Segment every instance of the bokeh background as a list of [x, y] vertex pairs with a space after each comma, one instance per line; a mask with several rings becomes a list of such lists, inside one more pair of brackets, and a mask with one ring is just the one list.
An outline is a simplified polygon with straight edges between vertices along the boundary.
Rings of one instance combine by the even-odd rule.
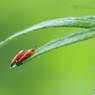
[[[21, 66], [20, 67], [11, 69], [9, 68], [11, 61], [16, 54], [21, 50], [26, 50], [32, 48], [37, 45], [39, 47], [43, 45], [49, 41], [53, 39], [67, 35], [73, 32], [79, 31], [84, 29], [79, 28], [62, 27], [58, 28], [53, 28], [43, 29], [31, 32], [25, 35], [19, 37], [13, 40], [9, 43], [0, 49], [0, 95], [94, 95], [93, 90], [95, 87], [95, 39], [93, 39], [77, 43], [72, 44], [46, 53], [39, 56]], [[0, 41], [17, 32], [24, 29], [41, 22], [44, 21], [58, 18], [69, 17], [80, 17], [90, 15], [94, 15], [95, 13], [92, 13], [78, 10], [73, 7], [73, 5], [86, 6], [95, 6], [95, 0], [0, 0]]]

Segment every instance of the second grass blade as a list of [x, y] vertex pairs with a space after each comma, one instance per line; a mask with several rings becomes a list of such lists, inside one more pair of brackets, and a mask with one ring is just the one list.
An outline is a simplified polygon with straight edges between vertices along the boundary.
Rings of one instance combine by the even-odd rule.
[[65, 46], [73, 43], [82, 41], [90, 39], [95, 37], [95, 29], [87, 29], [89, 30], [78, 31], [80, 32], [71, 33], [70, 35], [63, 37], [58, 38], [51, 41], [47, 43], [43, 46], [37, 49], [36, 50], [34, 55], [33, 55], [27, 60], [25, 61], [28, 61], [35, 57], [36, 57], [41, 54], [45, 53], [51, 50], [62, 47], [63, 46]]

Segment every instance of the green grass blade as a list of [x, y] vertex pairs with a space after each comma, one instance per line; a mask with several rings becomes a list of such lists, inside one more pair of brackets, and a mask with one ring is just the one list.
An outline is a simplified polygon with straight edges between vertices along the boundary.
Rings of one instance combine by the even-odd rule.
[[89, 15], [91, 16], [86, 16], [83, 18], [91, 19], [95, 19], [95, 15]]
[[40, 55], [49, 51], [53, 50], [57, 48], [61, 48], [60, 47], [68, 45], [74, 43], [86, 40], [90, 39], [95, 37], [95, 29], [87, 29], [89, 30], [85, 30], [73, 33], [67, 36], [55, 39], [49, 42], [43, 46], [38, 48], [38, 49], [35, 50], [35, 54], [33, 55], [24, 62], [24, 63], [38, 56], [39, 55]]
[[0, 42], [0, 47], [3, 46], [10, 41], [19, 36], [27, 33], [32, 31], [44, 28], [57, 27], [76, 27], [87, 28], [91, 28], [95, 27], [95, 20], [91, 19], [88, 19], [84, 17], [70, 17], [68, 18], [62, 18], [46, 21], [45, 21], [41, 23], [35, 25], [26, 29], [16, 33], [12, 35], [3, 41]]

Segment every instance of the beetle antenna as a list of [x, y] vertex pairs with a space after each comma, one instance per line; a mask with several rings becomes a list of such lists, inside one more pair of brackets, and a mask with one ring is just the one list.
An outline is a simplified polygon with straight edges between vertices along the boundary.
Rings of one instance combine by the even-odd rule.
[[35, 46], [34, 49], [35, 49], [39, 46]]

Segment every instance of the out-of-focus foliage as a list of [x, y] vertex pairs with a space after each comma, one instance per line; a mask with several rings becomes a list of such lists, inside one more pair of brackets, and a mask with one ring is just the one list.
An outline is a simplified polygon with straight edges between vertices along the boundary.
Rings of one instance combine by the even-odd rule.
[[[15, 39], [11, 42], [0, 49], [0, 81], [0, 94], [3, 95], [93, 95], [93, 91], [92, 91], [95, 87], [95, 76], [94, 78], [95, 70], [95, 59], [94, 55], [95, 55], [94, 49], [95, 47], [94, 42], [95, 39], [93, 39], [70, 45], [44, 54], [40, 56], [39, 56], [23, 65], [18, 68], [12, 69], [8, 68], [10, 64], [12, 59], [18, 52], [19, 51], [23, 49], [26, 50], [32, 48], [36, 45], [40, 47], [49, 41], [53, 39], [61, 37], [69, 34], [73, 32], [82, 30], [84, 29], [76, 28], [54, 28], [50, 29], [45, 29], [36, 31], [22, 36]], [[16, 1], [10, 0], [2, 0], [4, 1], [0, 1], [0, 33], [0, 41], [4, 40], [4, 39], [13, 34], [28, 27], [40, 22], [52, 19], [59, 18], [68, 17], [72, 16], [73, 17], [77, 17], [89, 15], [94, 15], [94, 13], [84, 12], [76, 10], [72, 7], [73, 3], [75, 6], [76, 4], [85, 6], [83, 2], [85, 2], [85, 5], [94, 6], [95, 1], [91, 0], [90, 1], [84, 0], [65, 0], [67, 1], [61, 0], [56, 0], [58, 1], [50, 0], [46, 0], [48, 1], [42, 0], [14, 0]]]
[[76, 9], [87, 11], [95, 13], [95, 6], [75, 6], [75, 8], [78, 8]]

